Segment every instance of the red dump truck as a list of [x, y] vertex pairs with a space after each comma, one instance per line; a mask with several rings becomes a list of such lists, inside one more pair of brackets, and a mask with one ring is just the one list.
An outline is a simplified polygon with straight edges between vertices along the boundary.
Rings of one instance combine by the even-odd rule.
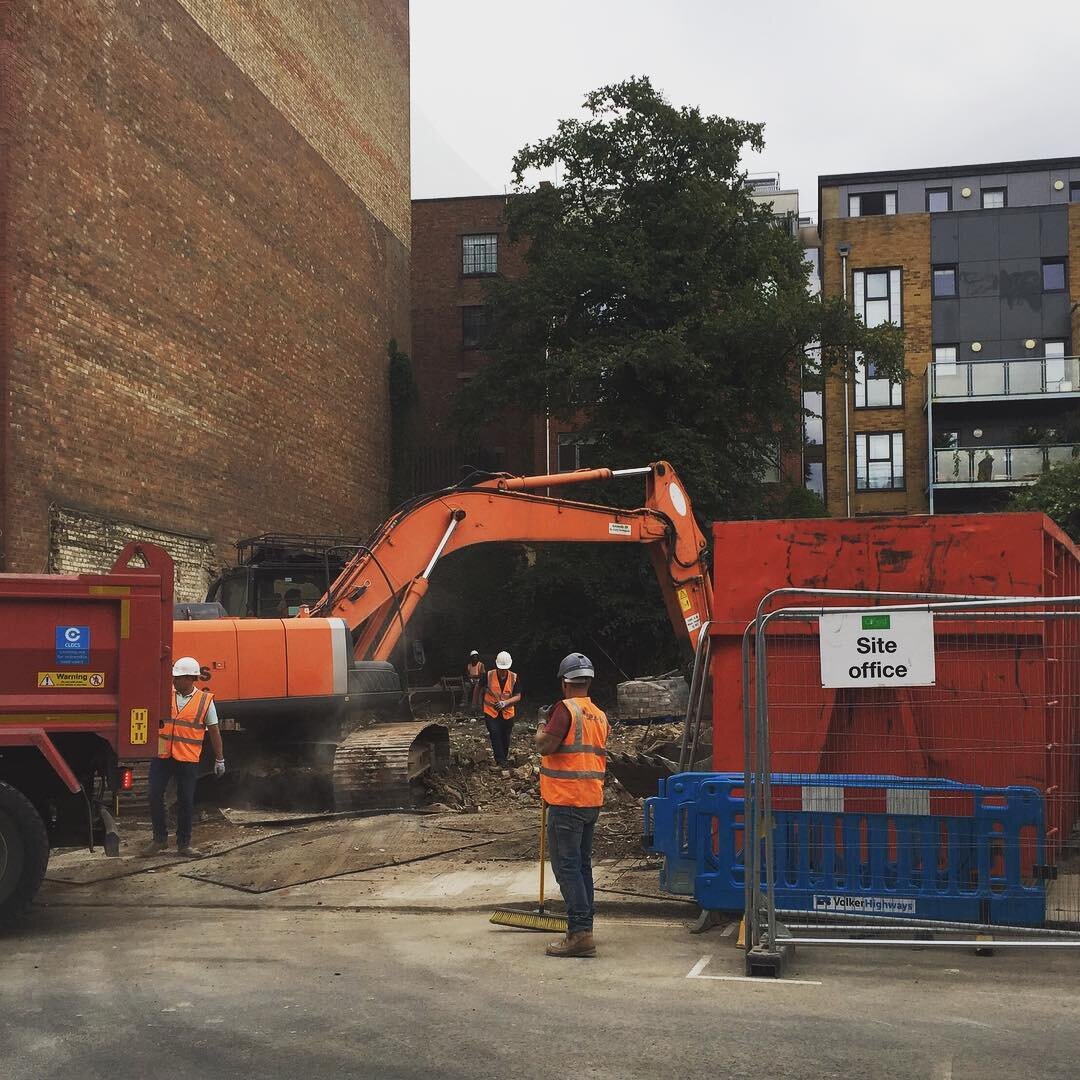
[[118, 793], [131, 783], [131, 766], [154, 755], [158, 720], [169, 713], [173, 601], [173, 563], [165, 550], [148, 543], [127, 544], [109, 573], [72, 575], [0, 575], [0, 928], [30, 904], [44, 877], [51, 847], [102, 843], [107, 855], [119, 853], [119, 838], [113, 814]]

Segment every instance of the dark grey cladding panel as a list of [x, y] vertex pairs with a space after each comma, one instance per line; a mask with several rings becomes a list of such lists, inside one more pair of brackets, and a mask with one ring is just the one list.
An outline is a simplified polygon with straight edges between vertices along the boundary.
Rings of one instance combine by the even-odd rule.
[[1068, 339], [1070, 334], [1071, 299], [1067, 293], [1052, 293], [1042, 295], [1042, 320], [1041, 335], [1036, 335], [1044, 338], [1059, 339]]
[[981, 212], [959, 215], [959, 261], [984, 261], [998, 258], [999, 248], [999, 215], [991, 212]]
[[931, 262], [936, 263], [955, 263], [959, 260], [958, 241], [958, 218], [955, 212], [931, 215]]
[[1013, 303], [1042, 294], [1042, 276], [1041, 261], [1037, 258], [1002, 260], [1000, 264], [1000, 280], [999, 291], [1003, 301]]
[[995, 261], [963, 262], [959, 268], [959, 294], [960, 298], [997, 296], [999, 292], [999, 263]]
[[932, 338], [935, 343], [946, 344], [956, 343], [960, 340], [959, 333], [959, 300], [942, 300], [932, 302]]
[[1067, 208], [1063, 207], [1059, 209], [1047, 209], [1040, 212], [1041, 240], [1040, 254], [1044, 257], [1068, 255], [1068, 225]]
[[1001, 259], [1012, 259], [1038, 256], [1040, 248], [1040, 225], [1038, 212], [1023, 212], [999, 215], [999, 253]]
[[1004, 338], [1025, 339], [1030, 337], [1037, 338], [1042, 336], [1043, 317], [1042, 298], [1040, 294], [1017, 298], [1015, 302], [1010, 303], [1003, 300], [1001, 304], [1001, 323], [1000, 336]]
[[958, 339], [962, 342], [977, 341], [997, 341], [1001, 336], [1001, 306], [997, 298], [976, 298], [959, 301]]

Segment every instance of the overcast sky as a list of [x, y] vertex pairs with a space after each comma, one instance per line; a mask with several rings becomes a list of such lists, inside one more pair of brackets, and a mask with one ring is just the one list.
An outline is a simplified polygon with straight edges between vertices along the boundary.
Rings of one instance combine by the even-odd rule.
[[750, 172], [779, 172], [784, 186], [800, 189], [803, 213], [816, 212], [816, 176], [826, 173], [1080, 155], [1080, 93], [1077, 82], [1080, 45], [1080, 6], [1074, 0], [1005, 2], [999, 0], [903, 0], [899, 3], [773, 0], [769, 3], [685, 0], [411, 0], [413, 193], [416, 198], [500, 192], [509, 184], [512, 154], [524, 144], [553, 132], [557, 119], [578, 114], [585, 91], [633, 75], [647, 73], [673, 104], [698, 104], [704, 111], [765, 123], [766, 151], [745, 161]]

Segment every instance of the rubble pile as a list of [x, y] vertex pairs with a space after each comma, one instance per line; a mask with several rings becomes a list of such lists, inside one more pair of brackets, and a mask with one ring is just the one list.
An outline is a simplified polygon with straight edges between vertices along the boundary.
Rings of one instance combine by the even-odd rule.
[[[533, 724], [516, 724], [511, 747], [510, 777], [504, 777], [494, 764], [484, 721], [446, 715], [432, 718], [450, 728], [451, 758], [448, 770], [424, 778], [429, 809], [465, 813], [494, 812], [520, 814], [522, 828], [535, 827], [539, 797], [539, 757], [532, 744]], [[597, 858], [641, 857], [642, 800], [626, 791], [611, 777], [605, 787], [605, 806], [595, 833], [594, 852]], [[611, 750], [638, 752], [660, 741], [674, 741], [681, 737], [681, 724], [631, 726], [615, 723], [612, 727], [608, 745]]]

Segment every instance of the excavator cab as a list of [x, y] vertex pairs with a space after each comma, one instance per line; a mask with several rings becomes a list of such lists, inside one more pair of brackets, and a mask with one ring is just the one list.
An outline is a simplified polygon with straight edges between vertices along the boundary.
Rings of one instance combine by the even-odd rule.
[[237, 541], [237, 564], [227, 569], [211, 583], [205, 601], [219, 604], [227, 616], [245, 618], [280, 618], [297, 616], [301, 605], [312, 605], [324, 595], [350, 559], [363, 546], [360, 539], [319, 535], [263, 534]]

